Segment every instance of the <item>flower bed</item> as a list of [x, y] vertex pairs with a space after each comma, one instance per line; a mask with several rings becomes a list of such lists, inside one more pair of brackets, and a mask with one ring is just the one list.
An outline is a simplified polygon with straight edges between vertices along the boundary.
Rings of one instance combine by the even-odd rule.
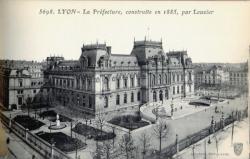
[[85, 136], [89, 138], [94, 138], [96, 140], [106, 140], [113, 139], [116, 135], [112, 132], [105, 132], [90, 126], [80, 123], [78, 123], [72, 130], [75, 132]]
[[140, 116], [130, 115], [126, 115], [122, 116], [119, 116], [114, 118], [109, 121], [111, 123], [115, 125], [116, 125], [132, 130], [136, 129], [149, 125], [149, 123], [140, 119], [142, 118]]
[[44, 140], [51, 144], [52, 143], [54, 142], [56, 147], [62, 151], [67, 152], [75, 151], [77, 146], [77, 149], [81, 149], [85, 147], [86, 147], [87, 144], [82, 142], [81, 140], [74, 138], [72, 138], [61, 132], [56, 132], [54, 133], [37, 133], [36, 135], [43, 139]]
[[45, 125], [44, 123], [31, 117], [27, 115], [19, 115], [14, 118], [13, 119], [13, 120], [21, 125], [25, 128], [28, 128], [30, 130], [34, 130], [39, 128], [44, 125]]

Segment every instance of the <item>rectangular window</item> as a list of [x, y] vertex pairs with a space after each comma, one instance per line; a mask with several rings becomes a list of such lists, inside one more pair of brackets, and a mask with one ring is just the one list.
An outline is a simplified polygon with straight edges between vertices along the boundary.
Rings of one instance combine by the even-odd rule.
[[140, 101], [141, 96], [139, 91], [137, 94], [137, 100]]
[[19, 87], [22, 87], [23, 85], [23, 83], [20, 79], [19, 83]]
[[140, 78], [137, 78], [137, 86], [140, 86]]
[[120, 79], [116, 79], [116, 88], [119, 89], [120, 87]]
[[131, 93], [131, 102], [134, 102], [134, 93]]
[[22, 105], [23, 104], [22, 101], [23, 101], [22, 97], [18, 97], [18, 105]]
[[36, 90], [33, 90], [33, 93], [36, 93]]
[[120, 95], [117, 95], [116, 98], [116, 105], [120, 105]]
[[173, 87], [173, 94], [175, 94], [175, 87]]
[[131, 80], [131, 87], [134, 87], [134, 78], [131, 78], [130, 82]]
[[127, 88], [127, 79], [124, 79], [124, 88]]
[[124, 102], [126, 105], [127, 101], [127, 94], [124, 94]]

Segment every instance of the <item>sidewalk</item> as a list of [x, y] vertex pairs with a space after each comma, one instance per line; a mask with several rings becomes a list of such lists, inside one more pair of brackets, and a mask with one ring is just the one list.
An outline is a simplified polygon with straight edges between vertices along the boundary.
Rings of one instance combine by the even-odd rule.
[[19, 138], [13, 133], [9, 134], [8, 130], [5, 126], [4, 129], [3, 129], [5, 133], [6, 139], [9, 138], [10, 140], [9, 144], [7, 145], [8, 147], [9, 153], [10, 155], [8, 157], [9, 159], [11, 155], [11, 158], [26, 159], [32, 159], [32, 155], [36, 156], [35, 157], [35, 159], [44, 159], [40, 155], [27, 145]]
[[[248, 159], [249, 157], [249, 138], [248, 134], [249, 130], [249, 123], [248, 119], [244, 119], [243, 121], [239, 122], [235, 122], [234, 129], [233, 143], [231, 143], [232, 131], [232, 124], [228, 126], [223, 131], [215, 132], [217, 133], [211, 135], [191, 146], [183, 150], [178, 154], [174, 156], [174, 159], [227, 159]], [[242, 151], [241, 153], [237, 155], [234, 150], [234, 144], [236, 143], [241, 143], [243, 144]], [[211, 142], [209, 145], [208, 143], [209, 137]], [[216, 147], [216, 141], [217, 139], [217, 144], [218, 146], [217, 145]], [[217, 148], [218, 147], [218, 152], [217, 153]]]

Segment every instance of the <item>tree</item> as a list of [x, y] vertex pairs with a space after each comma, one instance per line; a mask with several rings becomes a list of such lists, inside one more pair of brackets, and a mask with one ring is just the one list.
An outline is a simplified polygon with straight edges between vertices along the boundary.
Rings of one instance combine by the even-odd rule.
[[96, 123], [98, 129], [99, 127], [101, 132], [100, 136], [101, 134], [101, 139], [102, 139], [103, 125], [104, 127], [105, 119], [105, 115], [104, 117], [103, 113], [99, 112], [96, 117]]
[[216, 145], [217, 157], [219, 153], [219, 143], [222, 139], [223, 138], [219, 136], [219, 131], [215, 133], [214, 132], [215, 143]]
[[41, 110], [44, 103], [44, 99], [45, 101], [44, 96], [41, 92], [39, 100], [40, 108], [40, 113], [41, 115]]
[[121, 155], [124, 156], [125, 156], [126, 159], [130, 159], [134, 158], [135, 147], [134, 144], [132, 137], [131, 138], [128, 134], [124, 134], [121, 139], [120, 143], [119, 143]]
[[26, 104], [28, 112], [28, 117], [29, 115], [31, 107], [32, 99], [32, 98], [28, 96], [26, 100]]
[[46, 107], [48, 111], [49, 108], [52, 104], [53, 99], [52, 94], [51, 92], [48, 92], [46, 100], [47, 102]]
[[37, 102], [39, 102], [38, 97], [39, 96], [34, 96], [33, 101], [32, 101], [35, 113], [35, 118], [36, 120], [37, 111], [37, 107], [39, 103]]
[[167, 134], [169, 133], [169, 125], [165, 124], [167, 123], [162, 120], [158, 120], [158, 121], [154, 127], [153, 129], [155, 134], [159, 141], [159, 155], [161, 154], [162, 146], [162, 140], [167, 138]]
[[140, 144], [141, 144], [141, 148], [142, 158], [144, 159], [147, 151], [148, 151], [148, 150], [150, 146], [151, 137], [149, 135], [148, 136], [146, 132], [143, 132], [139, 138]]

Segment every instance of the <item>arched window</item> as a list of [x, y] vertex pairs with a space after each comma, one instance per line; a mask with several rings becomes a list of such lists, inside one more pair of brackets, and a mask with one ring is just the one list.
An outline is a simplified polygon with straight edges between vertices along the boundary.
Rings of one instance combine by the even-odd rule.
[[156, 78], [154, 74], [152, 76], [152, 86], [156, 85]]
[[156, 102], [157, 100], [157, 95], [155, 90], [153, 93], [153, 102]]
[[168, 78], [166, 73], [165, 76], [165, 84], [169, 83], [168, 82], [168, 79], [166, 78]]
[[124, 103], [127, 103], [127, 94], [125, 92], [124, 97]]
[[175, 86], [173, 86], [173, 94], [175, 94]]
[[109, 81], [108, 77], [104, 77], [103, 82], [103, 89], [104, 91], [109, 90]]
[[120, 95], [116, 95], [116, 105], [120, 105]]
[[179, 86], [177, 86], [177, 94], [179, 94]]
[[159, 84], [162, 84], [162, 77], [160, 73], [159, 76]]
[[106, 95], [104, 98], [104, 108], [107, 108], [108, 106], [108, 97]]
[[134, 102], [134, 93], [132, 91], [131, 96], [131, 102]]

